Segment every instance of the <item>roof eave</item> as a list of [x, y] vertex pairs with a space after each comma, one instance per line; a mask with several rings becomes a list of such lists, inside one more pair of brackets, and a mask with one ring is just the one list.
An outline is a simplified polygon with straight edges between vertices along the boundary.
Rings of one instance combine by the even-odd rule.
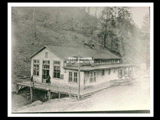
[[51, 50], [45, 45], [36, 52], [29, 57], [31, 59], [40, 52], [46, 48], [51, 52], [61, 59], [64, 60], [64, 58]]
[[40, 52], [46, 48], [45, 44], [42, 48], [41, 48], [36, 52], [32, 54], [29, 58], [31, 59]]

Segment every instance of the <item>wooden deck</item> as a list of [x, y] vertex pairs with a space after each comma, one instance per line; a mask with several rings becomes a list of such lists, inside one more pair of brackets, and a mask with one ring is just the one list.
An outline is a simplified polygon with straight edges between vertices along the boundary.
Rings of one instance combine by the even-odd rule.
[[[19, 86], [28, 87], [32, 88], [31, 91], [32, 93], [32, 89], [37, 89], [45, 91], [48, 91], [48, 93], [53, 92], [53, 93], [64, 94], [71, 96], [78, 97], [78, 89], [77, 87], [72, 87], [64, 85], [49, 84], [45, 83], [34, 83], [34, 87], [33, 84], [29, 81], [25, 81], [27, 82], [19, 82], [15, 85], [17, 85], [17, 93], [19, 89], [18, 85]], [[113, 86], [123, 84], [121, 83], [129, 82], [134, 79], [120, 79], [118, 80], [112, 80], [109, 82], [102, 83], [97, 85], [87, 87], [84, 89], [85, 88], [80, 88], [80, 96], [79, 96], [80, 98], [84, 98], [85, 97], [93, 94], [94, 93], [98, 92], [102, 90]]]
[[34, 83], [34, 86], [31, 82], [30, 84], [30, 81], [26, 81], [28, 82], [18, 82], [17, 85], [28, 87], [32, 87], [32, 88], [46, 91], [50, 90], [50, 92], [59, 93], [69, 94], [69, 93], [73, 95], [76, 95], [76, 92], [79, 92], [75, 90], [77, 89], [73, 88], [72, 89], [72, 93], [71, 91], [71, 87], [67, 86], [63, 86], [55, 85], [50, 84], [50, 85], [46, 83]]

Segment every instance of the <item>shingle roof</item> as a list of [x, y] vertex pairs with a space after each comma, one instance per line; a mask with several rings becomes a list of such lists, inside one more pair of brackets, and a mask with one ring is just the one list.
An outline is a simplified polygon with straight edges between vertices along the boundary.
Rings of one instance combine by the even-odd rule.
[[46, 48], [47, 48], [52, 52], [58, 56], [63, 59], [67, 59], [68, 57], [77, 56], [79, 55], [83, 57], [94, 57], [94, 59], [119, 59], [121, 58], [112, 53], [106, 50], [96, 50], [88, 48], [76, 48], [70, 47], [54, 46], [45, 46], [42, 48], [37, 52], [32, 55], [31, 58], [37, 54], [42, 50]]

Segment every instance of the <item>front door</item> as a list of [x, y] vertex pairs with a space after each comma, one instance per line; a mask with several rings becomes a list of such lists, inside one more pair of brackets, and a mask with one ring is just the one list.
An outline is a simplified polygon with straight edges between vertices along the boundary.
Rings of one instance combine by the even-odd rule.
[[49, 75], [49, 69], [50, 61], [43, 61], [43, 65], [42, 74], [42, 82], [45, 83], [46, 83], [46, 81]]

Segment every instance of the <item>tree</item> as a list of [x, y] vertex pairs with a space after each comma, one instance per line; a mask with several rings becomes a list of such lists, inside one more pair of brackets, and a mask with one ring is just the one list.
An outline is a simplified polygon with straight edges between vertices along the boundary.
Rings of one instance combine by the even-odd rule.
[[103, 46], [108, 48], [112, 51], [116, 52], [116, 53], [121, 55], [123, 58], [125, 55], [125, 51], [124, 40], [128, 38], [127, 34], [128, 32], [132, 32], [133, 26], [132, 22], [131, 15], [129, 12], [129, 8], [125, 7], [105, 7], [100, 18], [101, 23], [102, 27], [102, 29], [100, 33], [99, 34], [100, 37], [103, 38]]
[[146, 61], [145, 59], [146, 62], [146, 68], [148, 68], [150, 64], [150, 54], [149, 56], [150, 52], [150, 48], [149, 50], [150, 46], [149, 48], [150, 44], [150, 21], [149, 14], [146, 14], [143, 19], [143, 23], [142, 28], [143, 34], [142, 38], [143, 36], [143, 41], [145, 45], [145, 49], [144, 47], [145, 51]]

